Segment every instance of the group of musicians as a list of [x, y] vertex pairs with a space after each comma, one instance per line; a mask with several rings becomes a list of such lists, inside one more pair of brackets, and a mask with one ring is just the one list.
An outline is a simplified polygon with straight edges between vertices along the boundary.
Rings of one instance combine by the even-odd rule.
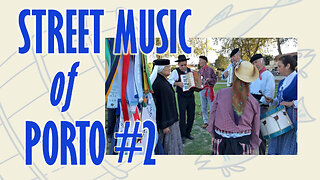
[[[274, 98], [275, 84], [275, 79], [271, 72], [266, 69], [264, 60], [262, 54], [256, 54], [251, 57], [250, 62], [242, 60], [240, 50], [237, 48], [231, 51], [230, 57], [232, 62], [222, 74], [222, 79], [227, 79], [227, 88], [221, 89], [214, 95], [213, 88], [217, 81], [216, 75], [213, 69], [207, 65], [208, 61], [207, 56], [200, 56], [199, 60], [201, 80], [204, 87], [200, 92], [201, 105], [202, 105], [203, 126], [212, 136], [212, 153], [217, 155], [230, 154], [238, 155], [243, 154], [249, 155], [254, 154], [266, 154], [266, 142], [260, 132], [260, 114], [264, 114], [274, 106], [284, 105], [294, 126], [293, 130], [269, 140], [268, 154], [297, 154], [297, 74], [296, 70], [297, 64], [297, 58], [290, 56], [284, 56], [279, 59], [278, 64], [279, 73], [286, 77], [279, 84], [276, 98]], [[164, 148], [166, 154], [183, 154], [182, 146], [180, 142], [185, 143], [186, 138], [193, 140], [191, 133], [195, 115], [195, 101], [194, 90], [183, 91], [183, 83], [180, 76], [193, 70], [187, 67], [188, 58], [184, 55], [179, 55], [177, 60], [178, 64], [178, 68], [174, 69], [170, 75], [170, 60], [155, 60], [153, 73], [156, 77], [152, 85], [154, 91], [153, 95], [157, 110], [157, 115], [156, 120], [158, 125], [160, 137], [159, 139]], [[174, 86], [176, 89], [179, 112], [177, 109], [174, 91]], [[208, 105], [210, 110], [210, 116], [208, 117]]]

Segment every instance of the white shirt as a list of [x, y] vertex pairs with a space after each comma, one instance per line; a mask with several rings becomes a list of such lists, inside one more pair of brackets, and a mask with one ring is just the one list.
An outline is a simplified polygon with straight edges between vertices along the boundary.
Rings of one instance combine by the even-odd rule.
[[[233, 77], [233, 68], [234, 68], [233, 63], [232, 63], [230, 64], [229, 64], [227, 68], [226, 67], [225, 71], [222, 72], [222, 74], [221, 78], [224, 79], [228, 78], [229, 76]], [[224, 77], [224, 73], [227, 71], [232, 72], [227, 74], [229, 75], [226, 77]], [[227, 80], [227, 86], [231, 85], [232, 84], [232, 80], [231, 78], [231, 82], [228, 82]], [[244, 60], [240, 59], [239, 63], [243, 61]], [[228, 70], [232, 69], [231, 71]], [[228, 84], [229, 83], [231, 84]]]
[[[256, 94], [260, 95], [262, 94], [258, 91], [261, 90], [265, 96], [272, 98], [274, 98], [275, 85], [275, 81], [274, 77], [270, 71], [266, 70], [261, 75], [261, 81], [259, 77], [254, 81], [252, 83], [251, 82], [249, 87], [250, 89], [250, 93], [252, 94]], [[263, 95], [260, 100], [261, 103], [266, 105], [269, 104], [265, 101], [265, 97]]]
[[[174, 86], [174, 83], [179, 80], [179, 76], [177, 71], [175, 68], [171, 73], [169, 79], [168, 80], [171, 85]], [[187, 73], [187, 70], [184, 72]]]
[[[231, 68], [233, 68], [233, 63], [232, 63], [227, 66], [227, 67], [223, 72], [221, 77], [223, 78], [221, 79], [225, 79], [228, 77], [224, 77], [223, 74]], [[242, 62], [243, 61], [241, 58], [239, 62]], [[230, 75], [229, 73], [228, 76]]]
[[[233, 68], [233, 63], [232, 63], [228, 65], [226, 69], [222, 72], [222, 76], [221, 77], [222, 79], [226, 79], [228, 77], [224, 77], [224, 74], [227, 70], [228, 72], [230, 68]], [[230, 75], [229, 73], [228, 76]]]

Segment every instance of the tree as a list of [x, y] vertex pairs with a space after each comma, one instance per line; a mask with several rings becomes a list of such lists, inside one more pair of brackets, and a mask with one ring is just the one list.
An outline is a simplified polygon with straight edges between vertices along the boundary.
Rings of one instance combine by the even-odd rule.
[[215, 64], [214, 66], [219, 70], [223, 71], [227, 68], [228, 64], [228, 62], [224, 56], [222, 55], [220, 55], [219, 54], [218, 59], [216, 59], [214, 64]]
[[219, 42], [222, 46], [222, 47], [220, 51], [217, 52], [220, 54], [229, 55], [234, 48], [239, 48], [241, 53], [243, 61], [244, 60], [250, 60], [251, 57], [255, 54], [259, 52], [262, 52], [262, 48], [264, 47], [274, 39], [270, 38], [214, 38], [214, 43], [218, 44]]
[[271, 55], [264, 55], [263, 58], [265, 62], [265, 65], [269, 65], [271, 60], [272, 60], [275, 58]]
[[209, 40], [206, 38], [190, 38], [188, 41], [190, 45], [193, 49], [193, 53], [197, 56], [203, 55], [207, 56], [208, 52], [208, 51], [212, 50], [212, 48], [209, 44]]
[[286, 41], [285, 38], [276, 38], [277, 46], [277, 48], [279, 55], [282, 55], [281, 47], [281, 43], [282, 44]]
[[297, 41], [297, 39], [295, 38], [275, 38], [274, 41], [275, 41], [277, 45], [277, 49], [280, 56], [281, 55], [283, 54], [281, 48], [281, 46], [288, 42], [289, 41], [293, 41], [293, 42], [296, 47]]

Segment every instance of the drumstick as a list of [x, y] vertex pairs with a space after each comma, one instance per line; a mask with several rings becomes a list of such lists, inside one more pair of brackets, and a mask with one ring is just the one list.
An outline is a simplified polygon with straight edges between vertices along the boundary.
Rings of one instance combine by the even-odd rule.
[[267, 100], [267, 98], [261, 90], [258, 91], [261, 93], [262, 97], [263, 95]]

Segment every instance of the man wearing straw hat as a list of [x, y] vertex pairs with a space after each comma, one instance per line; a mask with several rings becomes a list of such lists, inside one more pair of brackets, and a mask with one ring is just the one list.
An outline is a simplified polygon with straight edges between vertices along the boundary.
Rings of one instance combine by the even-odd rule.
[[[168, 80], [172, 86], [176, 86], [176, 91], [178, 96], [179, 116], [179, 123], [182, 139], [184, 143], [186, 138], [187, 138], [191, 140], [195, 139], [191, 136], [191, 132], [194, 120], [195, 114], [195, 104], [194, 91], [192, 90], [187, 91], [183, 92], [183, 84], [181, 81], [181, 76], [179, 75], [185, 74], [192, 71], [191, 70], [191, 69], [187, 67], [187, 60], [191, 59], [190, 58], [186, 58], [186, 56], [184, 55], [179, 55], [178, 60], [174, 61], [177, 62], [179, 67], [172, 71], [172, 72]], [[187, 122], [186, 119], [186, 112], [187, 114]]]
[[[250, 62], [255, 66], [256, 66], [259, 71], [259, 76], [256, 80], [251, 83], [250, 84], [250, 93], [257, 99], [260, 104], [260, 114], [264, 114], [268, 111], [269, 107], [269, 105], [266, 101], [265, 97], [264, 96], [272, 98], [274, 97], [275, 87], [275, 81], [274, 77], [271, 72], [266, 69], [264, 60], [262, 55], [260, 54], [256, 54], [251, 57]], [[259, 154], [261, 155], [265, 155], [266, 147], [266, 140], [260, 135], [261, 140], [262, 138], [262, 142], [260, 145], [259, 150]]]
[[233, 79], [232, 81], [233, 75], [233, 70], [234, 68], [237, 64], [238, 63], [242, 61], [241, 57], [241, 53], [239, 49], [240, 48], [236, 48], [234, 49], [233, 49], [230, 55], [230, 56], [232, 63], [228, 65], [228, 66], [224, 72], [222, 74], [222, 79], [227, 79], [227, 86], [230, 87], [232, 86]]
[[210, 113], [209, 124], [207, 128], [208, 132], [212, 135], [213, 155], [250, 155], [254, 154], [254, 150], [258, 148], [261, 142], [259, 137], [260, 129], [260, 109], [259, 104], [255, 98], [249, 93], [249, 83], [257, 79], [259, 75], [258, 69], [250, 63], [246, 61], [242, 61], [234, 69], [233, 83], [232, 87], [225, 88], [218, 91], [213, 102]]

